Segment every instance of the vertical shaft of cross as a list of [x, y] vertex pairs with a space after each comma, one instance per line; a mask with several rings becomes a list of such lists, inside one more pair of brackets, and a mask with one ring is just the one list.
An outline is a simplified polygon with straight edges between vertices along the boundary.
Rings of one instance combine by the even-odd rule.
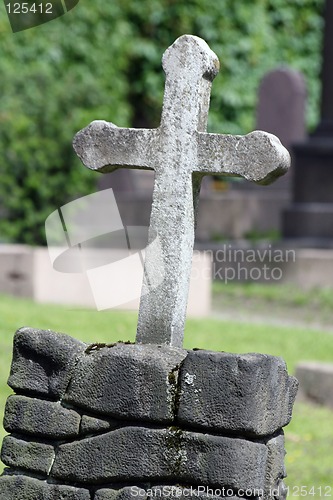
[[[193, 250], [196, 208], [200, 189], [201, 176], [192, 172], [197, 164], [197, 148], [196, 133], [206, 131], [211, 85], [213, 79], [218, 71], [219, 64], [216, 56], [201, 39], [197, 44], [192, 44], [177, 46], [177, 42], [164, 54], [163, 65], [166, 75], [166, 81], [160, 129], [161, 134], [159, 158], [155, 170], [155, 180], [152, 209], [150, 221], [150, 241], [157, 234], [160, 241], [164, 263], [164, 282], [157, 288], [150, 287], [148, 275], [154, 270], [146, 268], [156, 259], [150, 253], [154, 251], [150, 246], [146, 251], [144, 283], [140, 305], [137, 336], [137, 343], [163, 343], [182, 347]], [[177, 206], [182, 208], [174, 210]]]
[[[170, 180], [171, 189], [172, 179], [167, 179], [165, 173], [156, 174], [155, 182], [154, 199], [158, 204], [157, 210], [152, 210], [150, 226], [150, 236], [156, 231], [160, 243], [163, 260], [163, 272], [164, 276], [162, 284], [157, 287], [149, 288], [149, 276], [155, 271], [151, 263], [158, 260], [153, 254], [154, 248], [148, 244], [145, 257], [145, 269], [139, 313], [137, 335], [136, 339], [138, 343], [149, 343], [166, 344], [181, 347], [183, 338], [189, 282], [190, 278], [194, 236], [194, 218], [192, 181], [190, 173], [182, 182], [182, 192], [174, 192], [173, 196], [165, 197], [164, 192], [166, 181]], [[174, 209], [179, 200], [183, 202], [182, 211], [182, 218], [179, 217]], [[164, 222], [161, 228], [160, 222]]]

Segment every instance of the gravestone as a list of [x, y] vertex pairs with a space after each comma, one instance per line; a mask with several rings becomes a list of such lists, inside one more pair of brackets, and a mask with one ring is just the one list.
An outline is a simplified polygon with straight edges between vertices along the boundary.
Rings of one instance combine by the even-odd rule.
[[296, 375], [299, 381], [299, 392], [298, 396], [301, 398], [317, 404], [328, 406], [329, 408], [333, 409], [333, 363], [311, 362], [300, 362], [296, 367]]
[[[282, 67], [271, 71], [265, 75], [260, 84], [258, 96], [257, 121], [256, 128], [269, 132], [278, 136], [282, 144], [289, 150], [294, 142], [299, 142], [305, 138], [305, 112], [306, 90], [305, 82], [301, 73], [288, 67]], [[275, 185], [285, 179], [290, 174], [288, 173], [273, 185]]]
[[[284, 360], [263, 354], [236, 354], [200, 350], [186, 351], [182, 347], [190, 264], [192, 256], [197, 205], [201, 179], [206, 174], [240, 175], [260, 183], [270, 182], [288, 168], [289, 156], [276, 137], [263, 132], [255, 132], [243, 137], [206, 134], [206, 127], [211, 83], [218, 71], [218, 59], [203, 40], [185, 34], [165, 52], [163, 59], [166, 81], [161, 126], [157, 129], [121, 129], [108, 122], [94, 122], [75, 136], [74, 147], [84, 163], [93, 170], [108, 171], [121, 167], [151, 169], [155, 171], [155, 180], [149, 239], [158, 238], [160, 243], [158, 255], [147, 251], [136, 343], [94, 344], [88, 345], [62, 334], [22, 327], [15, 335], [12, 367], [8, 383], [17, 393], [7, 399], [4, 424], [10, 435], [4, 439], [1, 456], [8, 468], [0, 479], [0, 500], [73, 499], [105, 500], [138, 497], [170, 496], [170, 490], [180, 498], [197, 497], [282, 499], [286, 496], [283, 427], [289, 423], [298, 382], [288, 375]], [[165, 278], [159, 286], [154, 287], [154, 277], [163, 271]], [[162, 259], [163, 269], [154, 265]]]
[[[306, 88], [304, 79], [301, 73], [288, 67], [281, 67], [267, 73], [261, 80], [258, 92], [258, 99], [256, 121], [256, 128], [276, 135], [284, 146], [291, 152], [293, 144], [301, 141], [305, 139], [305, 120]], [[270, 190], [282, 190], [287, 191], [289, 198], [291, 186], [292, 169], [284, 176], [271, 185]], [[236, 189], [251, 189], [256, 188], [257, 192], [262, 190], [252, 184], [244, 183], [234, 185]], [[286, 201], [287, 197], [282, 197], [282, 203]]]
[[333, 68], [332, 64], [333, 50], [333, 4], [332, 0], [326, 0], [325, 7], [325, 24], [323, 48], [322, 81], [321, 112], [321, 120], [315, 132], [305, 141], [294, 146], [293, 151], [294, 162], [293, 199], [292, 203], [285, 211], [283, 215], [283, 236], [288, 239], [294, 239], [301, 243], [314, 247], [323, 246], [332, 246], [333, 236], [333, 171], [332, 167], [333, 161], [333, 99], [332, 95], [333, 79]]
[[[246, 182], [234, 182], [230, 184], [231, 188], [218, 203], [228, 206], [231, 213], [235, 213], [234, 220], [230, 217], [227, 221], [212, 219], [205, 205], [213, 206], [215, 200], [205, 199], [203, 204], [205, 209], [200, 213], [199, 228], [199, 236], [203, 234], [220, 234], [230, 239], [241, 239], [249, 233], [254, 231], [260, 234], [268, 234], [274, 231], [281, 232], [281, 213], [289, 206], [291, 199], [293, 168], [267, 188]], [[305, 137], [305, 113], [306, 89], [303, 77], [300, 73], [288, 67], [281, 67], [268, 72], [262, 79], [259, 86], [256, 116], [256, 128], [276, 135], [284, 146], [291, 152], [293, 143], [302, 141]]]

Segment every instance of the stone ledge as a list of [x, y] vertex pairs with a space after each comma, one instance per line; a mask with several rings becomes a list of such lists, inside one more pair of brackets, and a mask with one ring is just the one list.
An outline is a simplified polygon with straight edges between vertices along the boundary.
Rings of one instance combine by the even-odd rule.
[[268, 455], [266, 473], [266, 485], [265, 490], [269, 498], [269, 492], [278, 491], [282, 493], [282, 499], [283, 497], [283, 493], [287, 490], [282, 480], [287, 476], [284, 461], [286, 453], [285, 448], [285, 443], [284, 434], [282, 430], [279, 434], [272, 438], [267, 442]]
[[18, 330], [14, 337], [13, 357], [8, 385], [16, 392], [23, 392], [30, 394], [45, 396], [56, 399], [60, 399], [66, 389], [78, 357], [86, 350], [87, 345], [67, 335], [58, 333], [48, 330], [41, 330], [26, 327]]
[[[154, 498], [156, 499], [161, 498], [171, 498], [179, 500], [185, 500], [191, 498], [200, 498], [204, 500], [216, 500], [214, 499], [223, 500], [226, 498], [229, 500], [237, 500], [242, 497], [230, 496], [223, 496], [210, 493], [199, 492], [196, 487], [188, 486], [186, 487], [174, 485], [162, 485], [149, 487], [144, 489], [137, 486], [129, 486], [117, 490], [106, 488], [97, 490], [94, 497], [94, 500], [144, 500]], [[229, 488], [225, 488], [224, 494], [227, 494]], [[252, 500], [257, 500], [257, 497], [252, 497]], [[219, 493], [218, 489], [215, 490], [218, 494]], [[209, 491], [213, 491], [210, 487]], [[143, 495], [145, 491], [147, 495]], [[221, 493], [224, 491], [221, 488]]]
[[0, 500], [81, 500], [92, 500], [88, 490], [81, 488], [77, 488], [68, 486], [49, 484], [43, 481], [31, 478], [27, 476], [19, 475], [6, 475], [0, 477]]
[[189, 352], [181, 367], [180, 376], [180, 394], [178, 414], [178, 420], [182, 426], [189, 426], [204, 429], [258, 437], [272, 435], [282, 427], [288, 424], [291, 418], [292, 408], [297, 390], [297, 380], [293, 377], [288, 376], [285, 363], [281, 358], [260, 354], [248, 354], [240, 355], [228, 353], [200, 350]]
[[95, 434], [105, 432], [122, 426], [124, 424], [120, 421], [114, 420], [106, 420], [98, 418], [85, 415], [82, 415], [80, 427], [80, 435]]
[[119, 419], [147, 421], [167, 424], [173, 422], [175, 413], [176, 390], [179, 366], [187, 355], [187, 351], [178, 348], [165, 346], [133, 344], [129, 345], [119, 343], [112, 347], [105, 347], [92, 351], [81, 358], [76, 366], [67, 392], [64, 398], [66, 402], [99, 414]]
[[59, 446], [50, 475], [60, 481], [96, 484], [124, 481], [132, 483], [161, 480], [178, 481], [187, 484], [227, 485], [236, 488], [265, 488], [265, 480], [268, 448], [263, 444], [234, 438], [230, 438], [170, 429], [151, 429], [143, 427], [126, 427], [102, 435]]
[[52, 402], [24, 396], [12, 395], [7, 400], [4, 419], [4, 427], [7, 432], [37, 436], [47, 439], [61, 439], [74, 437], [79, 434], [81, 416], [73, 410], [62, 407], [60, 402]]
[[8, 466], [25, 470], [31, 471], [36, 474], [47, 475], [52, 465], [55, 456], [54, 447], [48, 444], [40, 443], [18, 439], [12, 436], [6, 436], [3, 441], [1, 453], [1, 461]]

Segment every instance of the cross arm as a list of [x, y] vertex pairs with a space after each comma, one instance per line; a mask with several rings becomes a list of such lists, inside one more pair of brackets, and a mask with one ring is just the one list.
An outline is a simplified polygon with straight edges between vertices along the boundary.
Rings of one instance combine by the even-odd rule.
[[203, 173], [220, 174], [231, 176], [239, 176], [251, 181], [264, 185], [269, 184], [281, 175], [285, 174], [290, 165], [290, 155], [276, 136], [262, 131], [255, 131], [243, 136], [236, 136], [216, 134], [198, 133], [198, 171]]
[[119, 128], [112, 123], [100, 120], [95, 120], [75, 135], [73, 142], [73, 146], [76, 153], [80, 158], [83, 164], [90, 169], [105, 173], [113, 171], [120, 167], [148, 169], [154, 169], [150, 161], [153, 148], [153, 144], [156, 140], [156, 135], [155, 130], [147, 129]]

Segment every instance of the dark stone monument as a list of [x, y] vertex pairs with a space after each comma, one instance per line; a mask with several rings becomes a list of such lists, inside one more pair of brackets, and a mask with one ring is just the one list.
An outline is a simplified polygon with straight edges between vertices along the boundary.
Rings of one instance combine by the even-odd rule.
[[[3, 426], [11, 434], [4, 438], [0, 456], [7, 467], [0, 479], [0, 500], [127, 500], [138, 496], [144, 500], [155, 497], [241, 499], [284, 500], [286, 495], [283, 427], [289, 423], [298, 385], [296, 379], [288, 375], [285, 362], [280, 358], [263, 354], [239, 354], [201, 350], [185, 351], [182, 344], [198, 196], [202, 177], [214, 173], [240, 175], [256, 182], [267, 183], [285, 172], [289, 165], [289, 155], [277, 138], [264, 132], [254, 132], [245, 136], [207, 134], [206, 129], [211, 84], [218, 71], [218, 59], [203, 40], [186, 34], [177, 40], [165, 53], [163, 58], [166, 80], [161, 126], [156, 129], [121, 129], [108, 122], [96, 121], [77, 134], [74, 141], [74, 148], [89, 168], [102, 172], [122, 167], [152, 169], [156, 172], [150, 228], [150, 242], [158, 234], [160, 241], [160, 251], [147, 250], [136, 343], [94, 344], [88, 345], [62, 334], [23, 327], [15, 333], [12, 367], [8, 383], [15, 392], [7, 401]], [[163, 281], [154, 286], [154, 274], [160, 273], [159, 260], [162, 256], [165, 270]]]
[[293, 182], [293, 201], [290, 207], [283, 212], [283, 237], [289, 239], [296, 239], [301, 243], [312, 246], [332, 246], [333, 242], [333, 63], [333, 4], [332, 0], [326, 0], [325, 7], [325, 23], [323, 51], [321, 112], [321, 120], [316, 130], [305, 142], [294, 145], [293, 152], [294, 177]]

